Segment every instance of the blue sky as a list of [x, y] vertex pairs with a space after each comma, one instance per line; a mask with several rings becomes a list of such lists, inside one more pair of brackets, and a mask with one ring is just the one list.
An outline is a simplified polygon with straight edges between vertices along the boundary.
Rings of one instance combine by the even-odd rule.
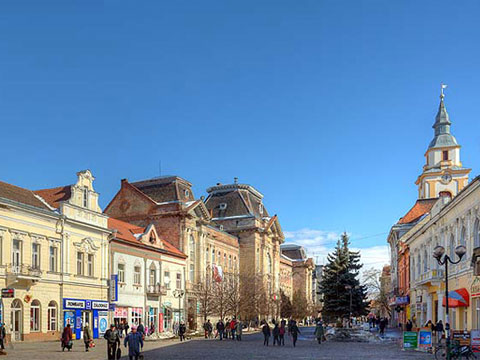
[[451, 129], [462, 146], [462, 162], [478, 175], [479, 151], [479, 61], [480, 57], [478, 16], [480, 9], [479, 1], [294, 1], [205, 1], [68, 1], [0, 1], [0, 122], [2, 150], [0, 180], [34, 189], [73, 183], [76, 171], [89, 167], [94, 173], [103, 208], [115, 194], [122, 178], [135, 180], [158, 176], [160, 159], [163, 174], [177, 174], [193, 182], [198, 198], [211, 184], [231, 182], [234, 176], [264, 192], [266, 205], [271, 213], [277, 213], [288, 238], [309, 246], [312, 252], [327, 252], [341, 231], [351, 232], [353, 246], [362, 249], [367, 265], [380, 266], [386, 259], [386, 234], [391, 226], [414, 203], [417, 193], [414, 182], [424, 164], [424, 153], [433, 133], [432, 126], [438, 103], [440, 83], [447, 82], [446, 102], [453, 124]]

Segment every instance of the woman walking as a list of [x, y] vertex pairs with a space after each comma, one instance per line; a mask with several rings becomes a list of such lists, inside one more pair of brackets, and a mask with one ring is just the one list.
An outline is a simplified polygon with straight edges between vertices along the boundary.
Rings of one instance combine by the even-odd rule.
[[319, 344], [321, 344], [323, 336], [324, 336], [324, 332], [323, 325], [321, 321], [318, 321], [315, 330], [315, 335]]
[[66, 350], [64, 349], [67, 348], [69, 352], [72, 348], [72, 338], [73, 340], [72, 330], [70, 324], [66, 324], [68, 325], [64, 328], [61, 339], [62, 351]]
[[269, 344], [269, 339], [271, 334], [271, 330], [267, 322], [265, 321], [263, 326], [262, 327], [262, 332], [264, 336], [264, 346], [268, 346]]
[[85, 346], [85, 351], [88, 353], [91, 342], [93, 342], [93, 336], [90, 328], [89, 327], [88, 323], [87, 322], [83, 328], [83, 338]]
[[298, 339], [298, 334], [300, 334], [300, 331], [297, 325], [296, 321], [292, 321], [292, 323], [290, 331], [293, 341], [293, 346], [296, 347], [297, 337]]

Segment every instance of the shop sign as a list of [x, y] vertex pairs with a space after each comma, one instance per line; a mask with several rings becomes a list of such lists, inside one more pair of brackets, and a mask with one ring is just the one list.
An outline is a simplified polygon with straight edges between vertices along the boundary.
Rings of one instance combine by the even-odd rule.
[[406, 296], [400, 296], [396, 298], [396, 304], [399, 305], [404, 305], [409, 304], [410, 300], [408, 295]]
[[104, 301], [93, 300], [77, 299], [64, 299], [64, 309], [75, 309], [98, 310], [108, 310], [108, 302]]
[[419, 331], [418, 340], [418, 345], [419, 349], [424, 350], [430, 349], [432, 346], [432, 334], [431, 330], [421, 330]]
[[113, 302], [118, 301], [118, 276], [116, 273], [115, 275], [111, 275], [111, 277], [109, 281], [109, 301]]
[[14, 298], [15, 296], [15, 289], [11, 288], [2, 288], [1, 295], [2, 298]]
[[127, 318], [128, 316], [128, 309], [123, 307], [116, 307], [115, 311], [114, 312], [114, 317], [119, 318]]
[[108, 327], [108, 312], [106, 311], [99, 311], [98, 313], [99, 325], [98, 327], [100, 336], [104, 334], [106, 331]]
[[457, 330], [453, 330], [453, 335], [452, 333], [453, 340], [455, 340], [459, 342], [460, 346], [470, 346], [470, 333], [469, 331]]
[[64, 308], [73, 309], [84, 309], [85, 307], [85, 301], [83, 300], [65, 299], [64, 300]]
[[406, 349], [415, 349], [417, 348], [418, 340], [418, 334], [417, 332], [409, 331], [404, 331], [403, 334], [403, 348]]
[[480, 278], [479, 276], [475, 276], [473, 282], [472, 280], [471, 289], [471, 298], [480, 297]]
[[470, 333], [471, 337], [471, 346], [473, 351], [476, 352], [480, 352], [480, 329], [472, 329]]
[[108, 311], [109, 306], [108, 302], [98, 301], [92, 301], [91, 304], [91, 308], [95, 310], [104, 310]]

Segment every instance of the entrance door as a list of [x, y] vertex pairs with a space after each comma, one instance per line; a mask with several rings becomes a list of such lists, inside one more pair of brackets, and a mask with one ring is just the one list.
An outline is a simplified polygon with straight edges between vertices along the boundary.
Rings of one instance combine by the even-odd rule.
[[92, 334], [93, 334], [93, 330], [92, 325], [93, 327], [90, 314], [92, 313], [89, 311], [82, 311], [81, 314], [81, 318], [82, 322], [80, 336], [83, 340], [83, 327], [87, 324], [88, 324]]
[[12, 302], [11, 309], [11, 313], [12, 335], [12, 341], [21, 341], [22, 327], [23, 320], [22, 311], [22, 307], [21, 302], [17, 299]]

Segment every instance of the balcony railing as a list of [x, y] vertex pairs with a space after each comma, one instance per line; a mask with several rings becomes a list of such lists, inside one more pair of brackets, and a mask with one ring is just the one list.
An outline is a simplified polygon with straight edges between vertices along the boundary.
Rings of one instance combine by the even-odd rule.
[[146, 291], [148, 296], [158, 296], [163, 295], [163, 296], [167, 295], [167, 291], [166, 287], [161, 285], [157, 283], [158, 284], [152, 285], [148, 285]]
[[440, 269], [432, 269], [422, 274], [416, 279], [416, 283], [419, 284], [425, 284], [430, 282], [434, 282], [441, 281], [444, 279], [444, 270]]
[[33, 279], [41, 277], [43, 272], [39, 268], [30, 266], [31, 265], [19, 264], [8, 264], [6, 270], [7, 275], [13, 276], [21, 278], [33, 278]]

